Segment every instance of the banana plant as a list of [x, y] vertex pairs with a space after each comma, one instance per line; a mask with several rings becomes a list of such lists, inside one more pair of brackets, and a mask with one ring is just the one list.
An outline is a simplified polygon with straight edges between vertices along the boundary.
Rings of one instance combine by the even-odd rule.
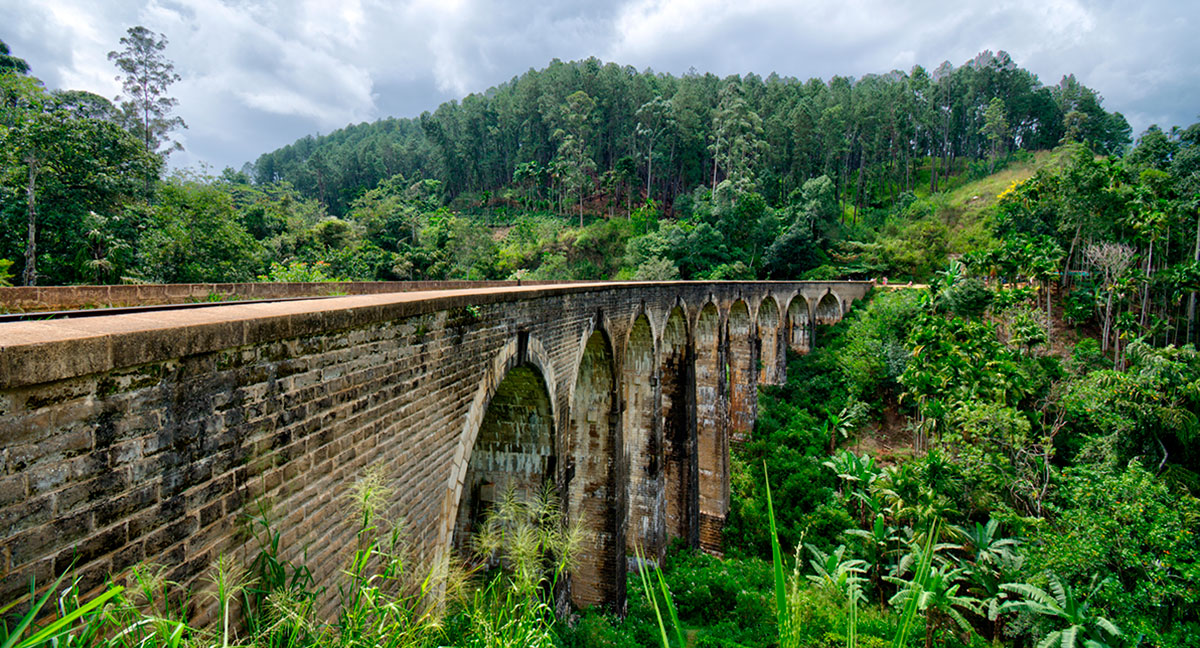
[[857, 644], [857, 613], [858, 603], [866, 600], [862, 587], [865, 580], [862, 575], [868, 571], [869, 565], [865, 560], [846, 558], [846, 545], [839, 545], [832, 553], [826, 554], [813, 545], [806, 545], [813, 557], [809, 562], [815, 573], [806, 577], [820, 588], [838, 597], [846, 599], [847, 611], [847, 648], [854, 648]]
[[[1049, 574], [1049, 592], [1027, 583], [1013, 583], [1001, 585], [1002, 590], [1019, 595], [1022, 599], [1002, 604], [1000, 611], [1027, 611], [1047, 618], [1057, 625], [1067, 625], [1049, 633], [1038, 642], [1037, 648], [1109, 648], [1116, 645], [1122, 635], [1120, 629], [1108, 619], [1092, 612], [1090, 603], [1079, 597], [1074, 589], [1055, 574]], [[1108, 577], [1098, 582], [1094, 576], [1086, 599], [1090, 599], [1109, 581]]]
[[882, 610], [885, 603], [883, 584], [883, 575], [886, 569], [893, 566], [892, 556], [897, 552], [901, 542], [901, 537], [897, 528], [888, 524], [885, 517], [882, 513], [877, 513], [870, 529], [853, 529], [846, 531], [847, 535], [863, 538], [870, 550], [872, 559], [868, 571], [872, 585], [879, 596], [879, 605]]
[[951, 620], [967, 635], [975, 631], [961, 611], [978, 613], [980, 603], [977, 599], [960, 591], [965, 570], [961, 568], [951, 568], [947, 565], [930, 565], [923, 580], [916, 576], [911, 580], [893, 577], [886, 578], [901, 588], [889, 601], [893, 606], [914, 605], [915, 609], [925, 614], [926, 648], [932, 648], [938, 630], [947, 626]]
[[877, 466], [874, 458], [865, 452], [860, 458], [848, 450], [844, 450], [821, 464], [835, 471], [839, 479], [847, 483], [846, 487], [852, 489], [865, 489], [881, 475], [882, 469]]
[[971, 562], [976, 565], [985, 566], [994, 569], [998, 567], [1002, 561], [1011, 557], [1019, 545], [1019, 541], [1013, 538], [999, 537], [999, 521], [990, 518], [986, 524], [976, 523], [972, 526], [951, 526], [952, 533], [963, 542], [961, 549], [971, 556]]
[[998, 521], [990, 519], [986, 524], [976, 522], [973, 526], [951, 526], [951, 533], [962, 543], [959, 548], [966, 556], [964, 566], [971, 593], [980, 600], [980, 611], [991, 624], [992, 642], [998, 642], [1000, 635], [1000, 609], [1010, 594], [1000, 588], [1019, 573], [1024, 560], [1018, 551], [1019, 543], [1018, 539], [1002, 537]]
[[875, 458], [866, 453], [860, 457], [846, 449], [821, 464], [832, 469], [843, 483], [840, 492], [846, 500], [859, 500], [858, 510], [860, 521], [865, 525], [867, 519], [866, 514], [868, 509], [876, 510], [880, 507], [873, 501], [872, 486], [884, 471], [876, 463]]

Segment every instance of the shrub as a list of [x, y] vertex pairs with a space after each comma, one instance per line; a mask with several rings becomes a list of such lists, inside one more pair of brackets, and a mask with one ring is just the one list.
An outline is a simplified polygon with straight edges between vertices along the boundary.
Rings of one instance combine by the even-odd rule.
[[1113, 579], [1097, 593], [1096, 602], [1130, 638], [1142, 633], [1150, 645], [1167, 646], [1200, 645], [1200, 536], [1196, 535], [1200, 518], [1200, 502], [1187, 493], [1175, 493], [1136, 462], [1122, 468], [1079, 466], [1064, 469], [1058, 495], [1049, 508], [1049, 521], [1029, 542], [1029, 560], [1032, 573], [1050, 571], [1078, 588], [1087, 586], [1093, 577]]

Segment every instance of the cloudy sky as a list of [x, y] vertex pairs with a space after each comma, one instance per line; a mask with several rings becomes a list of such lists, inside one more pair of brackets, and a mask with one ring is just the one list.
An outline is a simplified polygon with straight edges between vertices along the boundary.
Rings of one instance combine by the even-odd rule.
[[571, 60], [594, 56], [621, 64], [679, 74], [693, 68], [722, 75], [751, 72], [809, 78], [905, 70], [918, 63], [932, 69], [945, 59], [960, 65], [983, 49], [1005, 50], [1049, 85], [1071, 72], [1103, 95], [1106, 109], [1123, 111], [1137, 134], [1152, 123], [1183, 126], [1200, 120], [1200, 6], [1195, 0], [958, 0], [954, 2], [911, 0], [633, 0], [606, 2], [557, 0], [0, 0], [0, 37], [50, 87], [88, 90], [113, 98], [120, 90], [107, 55], [130, 25], [140, 24], [170, 39], [166, 53], [183, 79], [170, 89], [189, 128], [178, 136], [186, 152], [173, 155], [173, 165], [239, 166], [308, 133], [326, 133], [347, 124], [392, 116], [410, 117], [452, 98], [483, 90], [555, 58]]

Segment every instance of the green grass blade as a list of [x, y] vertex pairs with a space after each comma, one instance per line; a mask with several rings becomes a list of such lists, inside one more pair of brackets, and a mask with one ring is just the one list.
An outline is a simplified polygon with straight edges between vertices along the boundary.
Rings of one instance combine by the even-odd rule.
[[787, 611], [785, 581], [780, 546], [778, 538], [767, 469], [764, 460], [764, 479], [765, 479], [772, 553], [775, 588], [775, 596], [777, 608], [777, 619], [781, 645], [785, 643], [785, 638], [790, 636], [789, 620]]
[[68, 629], [78, 620], [93, 610], [101, 606], [122, 592], [125, 588], [121, 586], [114, 586], [99, 596], [64, 616], [56, 620], [29, 637], [26, 641], [22, 642], [17, 646], [35, 646], [59, 634]]
[[[66, 576], [66, 571], [64, 574], [58, 577], [52, 585], [47, 589], [43, 595], [20, 620], [15, 628], [7, 637], [0, 648], [12, 648], [17, 645], [21, 636], [24, 632], [35, 619], [48, 600], [58, 588]], [[6, 606], [6, 610], [11, 608], [13, 604]], [[27, 645], [24, 641], [21, 645]], [[36, 587], [31, 584], [31, 588]]]
[[635, 545], [635, 555], [638, 561], [638, 572], [642, 585], [644, 593], [650, 601], [654, 610], [660, 632], [660, 636], [663, 648], [670, 648], [668, 637], [660, 609], [654, 589], [651, 587], [644, 558], [639, 546]]
[[675, 631], [680, 648], [684, 648], [686, 645], [685, 633], [679, 620], [677, 612], [661, 569], [657, 567], [655, 571], [660, 585], [668, 612]]
[[893, 648], [900, 648], [906, 645], [925, 585], [931, 566], [937, 535], [939, 521], [935, 519], [931, 526], [930, 533], [913, 577], [912, 586], [912, 595], [908, 597], [901, 619], [900, 626], [892, 641]]

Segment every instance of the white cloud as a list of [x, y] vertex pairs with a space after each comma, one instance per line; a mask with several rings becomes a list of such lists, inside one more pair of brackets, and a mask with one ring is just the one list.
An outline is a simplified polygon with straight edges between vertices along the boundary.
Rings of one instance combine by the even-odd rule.
[[51, 87], [71, 87], [113, 97], [120, 89], [107, 56], [129, 25], [141, 24], [170, 38], [167, 52], [184, 80], [170, 88], [191, 128], [180, 135], [189, 149], [175, 164], [207, 159], [219, 166], [240, 163], [313, 131], [323, 132], [398, 110], [409, 116], [445, 99], [479, 91], [556, 58], [571, 60], [593, 55], [625, 65], [681, 73], [692, 67], [721, 75], [754, 71], [802, 78], [880, 73], [921, 64], [933, 69], [944, 59], [959, 65], [984, 49], [1003, 49], [1050, 84], [1069, 71], [1105, 95], [1107, 108], [1126, 111], [1138, 132], [1152, 121], [1190, 124], [1200, 103], [1200, 52], [1194, 33], [1200, 7], [1168, 0], [1154, 0], [1136, 5], [1078, 0], [979, 0], [951, 4], [931, 1], [853, 0], [836, 3], [812, 0], [631, 0], [618, 5], [581, 0], [337, 0], [128, 0], [99, 4], [85, 0], [11, 0], [0, 5], [0, 35]]

